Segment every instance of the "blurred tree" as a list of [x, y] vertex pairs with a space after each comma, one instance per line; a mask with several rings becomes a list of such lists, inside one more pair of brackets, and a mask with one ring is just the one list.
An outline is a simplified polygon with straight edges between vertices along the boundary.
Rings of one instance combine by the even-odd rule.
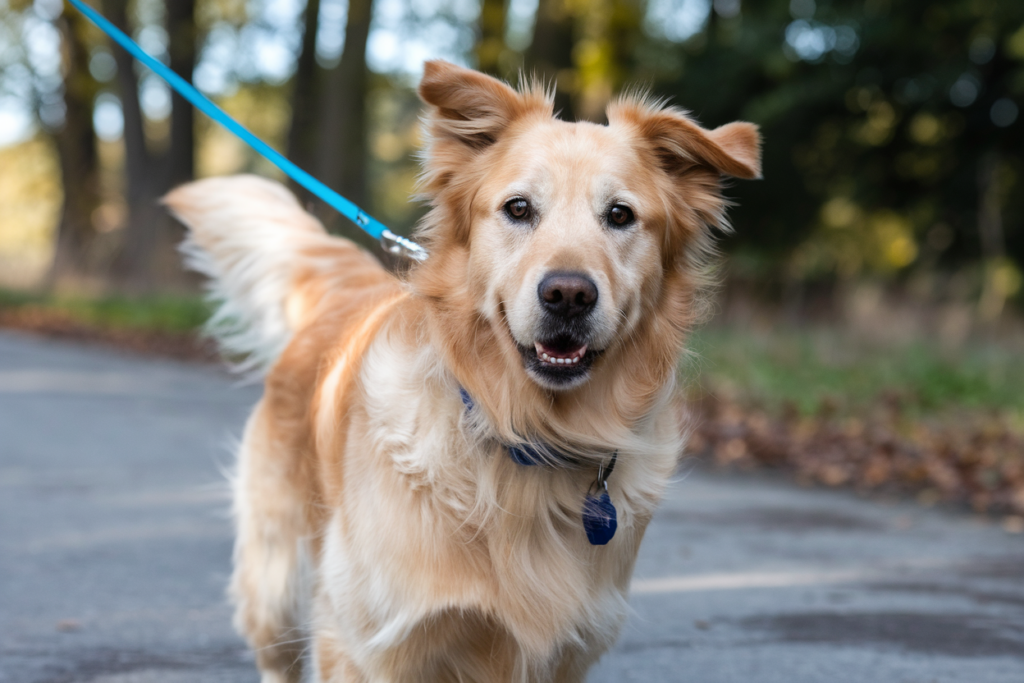
[[[319, 121], [317, 143], [319, 153], [318, 170], [320, 180], [360, 206], [365, 206], [367, 200], [368, 130], [366, 124], [369, 76], [366, 60], [366, 51], [374, 0], [349, 0], [344, 44], [340, 62], [325, 74], [325, 83], [320, 100]], [[333, 210], [321, 210], [320, 214], [325, 223], [340, 227], [342, 220]]]
[[[289, 128], [287, 146], [289, 158], [303, 168], [313, 173], [324, 183], [360, 206], [366, 206], [368, 195], [366, 175], [369, 162], [367, 149], [369, 132], [366, 120], [370, 86], [366, 50], [373, 10], [373, 0], [349, 0], [343, 47], [339, 63], [326, 68], [318, 64], [316, 54], [321, 0], [308, 0], [302, 15], [302, 38], [291, 88], [292, 117]], [[292, 181], [291, 186], [305, 204], [310, 205], [321, 220], [332, 229], [346, 231], [350, 226], [334, 211]]]
[[615, 93], [630, 79], [638, 75], [636, 51], [646, 41], [642, 28], [646, 7], [644, 0], [585, 0], [581, 2], [566, 0], [539, 0], [533, 38], [525, 53], [524, 60], [528, 72], [534, 72], [549, 82], [556, 82], [555, 109], [567, 120], [603, 121], [605, 107]]
[[642, 26], [646, 5], [642, 0], [590, 0], [587, 11], [580, 13], [578, 20], [578, 39], [573, 48], [576, 92], [574, 107], [578, 118], [595, 121], [603, 121], [605, 108], [615, 92], [621, 89], [628, 80], [637, 78], [636, 50], [644, 41]]
[[[172, 101], [170, 129], [170, 143], [165, 153], [166, 185], [168, 189], [192, 179], [195, 165], [194, 107], [172, 89], [171, 97]], [[167, 0], [167, 20], [169, 64], [174, 72], [191, 82], [196, 61], [198, 40], [196, 20], [196, 0]]]
[[524, 55], [526, 73], [535, 74], [549, 83], [555, 83], [555, 112], [563, 119], [572, 120], [576, 118], [571, 100], [577, 91], [575, 74], [573, 70], [573, 52], [575, 37], [575, 23], [569, 0], [539, 0], [536, 13], [533, 38]]
[[[194, 167], [194, 112], [192, 106], [177, 94], [173, 94], [168, 139], [161, 150], [147, 139], [144, 116], [139, 99], [139, 69], [126, 51], [116, 47], [117, 74], [124, 120], [126, 191], [128, 218], [120, 250], [113, 264], [113, 276], [122, 286], [144, 289], [171, 282], [179, 278], [178, 258], [174, 248], [180, 239], [180, 227], [158, 204], [159, 198], [174, 186], [191, 179]], [[191, 83], [196, 53], [195, 0], [173, 0], [167, 3], [166, 26], [169, 39], [169, 66], [180, 76]], [[106, 0], [107, 17], [124, 32], [133, 33], [128, 14], [129, 0]]]
[[[302, 42], [292, 83], [291, 104], [292, 116], [288, 133], [287, 150], [288, 158], [305, 170], [313, 170], [315, 166], [318, 134], [318, 103], [321, 92], [322, 80], [316, 60], [316, 41], [319, 25], [320, 0], [307, 0], [303, 13]], [[291, 180], [288, 185], [301, 199], [303, 204], [311, 203], [313, 196]]]
[[92, 217], [100, 202], [99, 166], [92, 111], [94, 99], [100, 87], [88, 69], [90, 55], [86, 40], [91, 26], [78, 12], [65, 12], [57, 19], [62, 41], [62, 65], [64, 89], [64, 123], [55, 134], [60, 162], [64, 201], [57, 233], [54, 257], [47, 278], [47, 286], [76, 283], [95, 274], [90, 248], [96, 235]]
[[507, 0], [481, 0], [477, 43], [475, 47], [475, 52], [478, 70], [501, 77], [506, 75], [502, 73], [501, 64], [502, 53], [506, 50], [505, 44]]

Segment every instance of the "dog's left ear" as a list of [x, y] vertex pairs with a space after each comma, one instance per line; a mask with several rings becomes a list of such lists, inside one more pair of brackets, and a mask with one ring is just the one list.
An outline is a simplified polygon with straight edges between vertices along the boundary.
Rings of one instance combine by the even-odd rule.
[[479, 72], [457, 66], [441, 60], [433, 60], [425, 63], [423, 77], [419, 86], [420, 99], [433, 107], [428, 119], [429, 132], [435, 143], [445, 140], [457, 142], [472, 151], [478, 151], [491, 145], [517, 119], [532, 113], [551, 117], [553, 103], [538, 88], [520, 94], [503, 82]]
[[642, 102], [633, 102], [626, 100], [610, 107], [608, 113], [609, 119], [636, 127], [640, 136], [650, 143], [663, 168], [670, 173], [680, 172], [696, 165], [709, 167], [724, 175], [747, 179], [761, 178], [761, 138], [756, 125], [744, 122], [730, 123], [712, 130], [704, 129], [679, 110], [672, 108], [657, 109]]

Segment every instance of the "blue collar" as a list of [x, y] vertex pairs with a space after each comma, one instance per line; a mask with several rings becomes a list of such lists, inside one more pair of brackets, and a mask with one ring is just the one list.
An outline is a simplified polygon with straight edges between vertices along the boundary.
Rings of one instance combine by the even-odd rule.
[[[618, 452], [612, 455], [609, 464], [600, 466], [596, 480], [592, 483], [585, 496], [581, 517], [586, 534], [591, 545], [606, 545], [613, 537], [617, 529], [617, 511], [610, 498], [607, 481], [616, 465]], [[529, 466], [563, 464], [568, 465], [580, 465], [579, 460], [567, 454], [562, 453], [547, 444], [538, 444], [524, 442], [514, 445], [505, 444], [505, 449], [511, 459], [519, 465]], [[474, 402], [466, 390], [460, 386], [460, 397], [468, 413], [474, 408]]]
[[[534, 466], [548, 464], [562, 464], [569, 465], [578, 464], [578, 460], [570, 455], [561, 452], [547, 444], [538, 444], [527, 442], [521, 442], [517, 444], [506, 444], [505, 448], [510, 458], [519, 465], [528, 466]], [[465, 389], [460, 387], [460, 397], [467, 411], [471, 411], [476, 404]]]

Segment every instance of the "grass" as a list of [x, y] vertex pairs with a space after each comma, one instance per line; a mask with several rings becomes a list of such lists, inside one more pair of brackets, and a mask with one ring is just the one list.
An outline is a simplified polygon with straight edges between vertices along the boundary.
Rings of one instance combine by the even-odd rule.
[[107, 330], [123, 330], [180, 333], [193, 331], [203, 324], [209, 315], [209, 308], [199, 296], [161, 295], [140, 297], [112, 296], [93, 298], [69, 296], [53, 296], [0, 289], [0, 312], [13, 310], [30, 311], [66, 318], [82, 325]]
[[1018, 349], [978, 343], [950, 352], [925, 339], [901, 346], [878, 347], [851, 338], [849, 334], [827, 329], [754, 331], [713, 327], [698, 332], [690, 344], [697, 355], [687, 363], [683, 374], [698, 378], [703, 390], [727, 394], [729, 398], [756, 402], [770, 409], [791, 408], [806, 416], [824, 410], [853, 415], [870, 409], [880, 400], [896, 400], [910, 413], [932, 413], [951, 407], [1004, 410], [1024, 414], [1024, 353]]

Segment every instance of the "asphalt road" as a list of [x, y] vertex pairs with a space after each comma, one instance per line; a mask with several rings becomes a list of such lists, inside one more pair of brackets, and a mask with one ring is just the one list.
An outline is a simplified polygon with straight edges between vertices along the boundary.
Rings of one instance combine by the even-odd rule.
[[[231, 628], [224, 590], [229, 569], [231, 538], [223, 471], [230, 462], [229, 448], [259, 390], [237, 387], [229, 376], [213, 368], [140, 358], [0, 332], [0, 681], [15, 683], [256, 683], [251, 657]], [[639, 560], [631, 603], [635, 611], [619, 642], [592, 673], [592, 683], [682, 681], [700, 683], [1024, 682], [1024, 536], [1005, 533], [996, 523], [908, 504], [870, 502], [842, 493], [804, 490], [780, 480], [715, 476], [694, 471], [680, 477], [651, 527]]]

